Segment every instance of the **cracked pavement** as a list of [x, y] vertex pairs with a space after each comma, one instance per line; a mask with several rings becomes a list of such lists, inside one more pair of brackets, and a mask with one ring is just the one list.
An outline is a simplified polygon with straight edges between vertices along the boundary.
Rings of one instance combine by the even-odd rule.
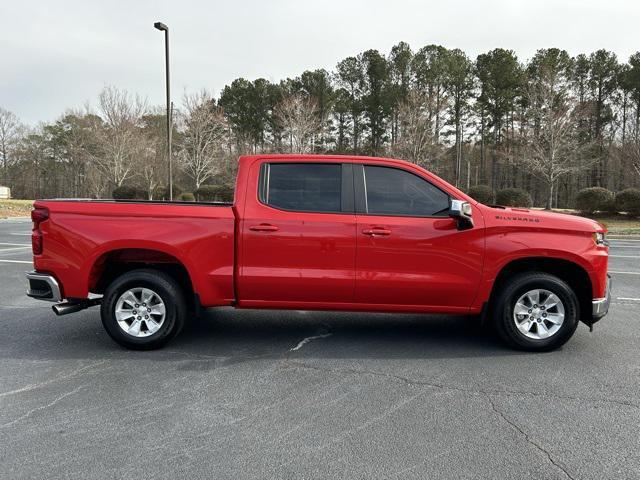
[[[61, 478], [255, 479], [274, 478], [416, 479], [433, 478], [472, 479], [633, 479], [640, 477], [640, 400], [639, 303], [627, 299], [640, 297], [640, 275], [614, 275], [615, 298], [610, 314], [591, 332], [582, 324], [571, 341], [556, 353], [532, 354], [508, 350], [469, 317], [219, 310], [210, 312], [162, 351], [130, 352], [117, 347], [103, 331], [97, 309], [57, 318], [48, 305], [24, 297], [23, 264], [0, 262], [0, 479]], [[0, 223], [0, 242], [10, 243], [9, 233], [28, 231], [29, 223]], [[640, 272], [639, 259], [613, 258], [611, 270]], [[29, 251], [1, 253], [0, 258], [29, 260]]]

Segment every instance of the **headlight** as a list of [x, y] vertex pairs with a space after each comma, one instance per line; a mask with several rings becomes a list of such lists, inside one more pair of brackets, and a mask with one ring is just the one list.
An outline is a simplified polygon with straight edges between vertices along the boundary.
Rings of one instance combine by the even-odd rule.
[[607, 246], [608, 248], [609, 244], [606, 238], [606, 234], [603, 232], [595, 232], [593, 235], [594, 242], [599, 246]]

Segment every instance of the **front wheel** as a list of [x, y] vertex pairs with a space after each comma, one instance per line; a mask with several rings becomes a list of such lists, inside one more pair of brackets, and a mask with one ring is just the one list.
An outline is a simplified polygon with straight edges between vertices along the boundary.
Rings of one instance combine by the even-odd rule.
[[124, 347], [139, 350], [147, 350], [159, 348], [180, 332], [184, 323], [186, 308], [184, 297], [180, 288], [173, 278], [159, 271], [148, 269], [140, 269], [128, 272], [115, 279], [106, 289], [101, 306], [101, 314], [103, 326], [112, 339]]
[[511, 346], [519, 349], [533, 351], [548, 351], [560, 347], [569, 340], [577, 328], [579, 317], [578, 300], [573, 290], [561, 279], [553, 275], [540, 272], [531, 272], [517, 275], [511, 278], [501, 291], [497, 293], [494, 307], [494, 324], [500, 337]]

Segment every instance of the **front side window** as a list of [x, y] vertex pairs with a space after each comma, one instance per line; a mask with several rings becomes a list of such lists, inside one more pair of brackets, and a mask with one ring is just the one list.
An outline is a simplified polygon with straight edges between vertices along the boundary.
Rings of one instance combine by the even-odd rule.
[[378, 215], [420, 216], [443, 216], [447, 214], [449, 207], [449, 196], [441, 190], [420, 177], [404, 170], [389, 167], [371, 166], [364, 166], [364, 170], [367, 213]]
[[262, 202], [268, 205], [285, 210], [315, 212], [341, 212], [342, 165], [338, 164], [287, 163], [279, 164], [264, 164], [261, 174], [262, 178], [260, 197]]

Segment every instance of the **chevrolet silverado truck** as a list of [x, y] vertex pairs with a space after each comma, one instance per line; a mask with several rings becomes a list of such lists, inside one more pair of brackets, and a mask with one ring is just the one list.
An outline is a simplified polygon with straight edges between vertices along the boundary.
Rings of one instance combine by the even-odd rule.
[[365, 157], [306, 155], [256, 155], [240, 157], [233, 203], [214, 203], [90, 200], [48, 200], [34, 202], [32, 241], [35, 271], [27, 273], [30, 297], [56, 302], [52, 309], [60, 316], [100, 304], [102, 322], [109, 335], [120, 345], [134, 349], [158, 348], [177, 335], [186, 321], [207, 307], [229, 306], [241, 309], [277, 309], [424, 313], [473, 315], [493, 326], [501, 338], [513, 347], [533, 351], [551, 350], [562, 345], [574, 334], [580, 320], [590, 327], [607, 313], [610, 300], [610, 279], [607, 273], [608, 249], [604, 227], [590, 219], [535, 210], [483, 205], [423, 168], [400, 160]]

